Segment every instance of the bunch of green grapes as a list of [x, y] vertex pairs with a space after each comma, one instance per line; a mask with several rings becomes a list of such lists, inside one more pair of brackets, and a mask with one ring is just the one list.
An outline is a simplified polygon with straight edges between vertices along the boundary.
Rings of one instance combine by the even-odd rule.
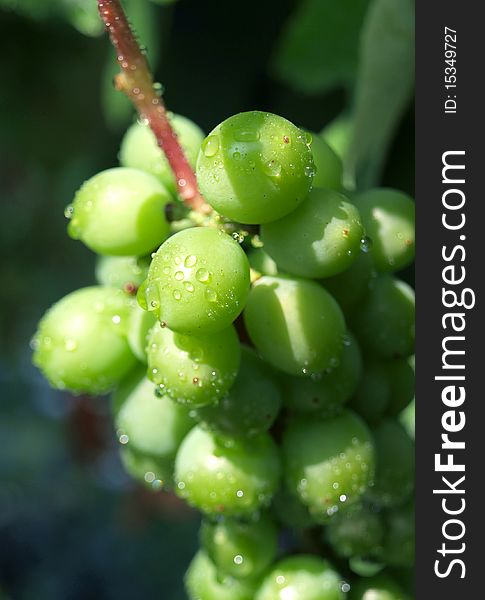
[[33, 339], [34, 361], [52, 385], [78, 394], [112, 394], [113, 421], [125, 470], [150, 489], [170, 491], [201, 511], [200, 550], [187, 570], [186, 587], [190, 600], [407, 600], [414, 559], [414, 443], [413, 439], [414, 381], [414, 294], [412, 288], [394, 274], [412, 263], [414, 256], [414, 203], [406, 194], [386, 188], [347, 195], [342, 184], [342, 162], [321, 137], [302, 130], [278, 115], [255, 111], [229, 117], [206, 136], [186, 118], [173, 117], [173, 126], [196, 173], [200, 190], [213, 212], [202, 215], [189, 210], [178, 197], [170, 169], [150, 130], [139, 122], [129, 129], [122, 143], [120, 166], [101, 172], [84, 183], [66, 210], [69, 233], [99, 255], [96, 270], [97, 285], [70, 293], [46, 312]]

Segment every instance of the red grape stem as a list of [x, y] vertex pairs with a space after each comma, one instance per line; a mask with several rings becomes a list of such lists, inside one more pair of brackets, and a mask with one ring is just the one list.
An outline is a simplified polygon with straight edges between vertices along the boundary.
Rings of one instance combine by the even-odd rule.
[[124, 92], [134, 105], [138, 112], [141, 120], [150, 126], [160, 147], [164, 153], [175, 176], [178, 193], [188, 207], [199, 212], [206, 213], [211, 210], [203, 198], [198, 188], [195, 174], [187, 160], [176, 135], [167, 117], [167, 112], [160, 93], [156, 89], [147, 59], [136, 39], [119, 0], [98, 0], [98, 9], [117, 54], [117, 59], [122, 71], [116, 76], [114, 82], [116, 89]]

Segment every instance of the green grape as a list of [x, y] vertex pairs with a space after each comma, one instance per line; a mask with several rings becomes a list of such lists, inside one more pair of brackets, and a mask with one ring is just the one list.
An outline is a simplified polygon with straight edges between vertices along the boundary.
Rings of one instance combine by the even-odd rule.
[[127, 337], [130, 348], [133, 353], [140, 362], [147, 363], [147, 346], [149, 333], [153, 326], [157, 323], [157, 319], [153, 313], [143, 310], [140, 306], [136, 305], [131, 312], [128, 323], [128, 330]]
[[126, 294], [116, 288], [97, 286], [93, 286], [70, 293], [55, 304], [48, 310], [39, 323], [38, 330], [32, 341], [34, 364], [40, 369], [51, 385], [59, 389], [68, 389], [76, 393], [101, 394], [108, 392], [132, 369], [136, 362], [126, 340], [126, 326], [133, 302]]
[[342, 161], [326, 141], [320, 136], [313, 133], [311, 147], [316, 168], [316, 172], [312, 183], [316, 187], [340, 191], [343, 186], [342, 182], [343, 170], [343, 166]]
[[[332, 294], [339, 304], [345, 315], [350, 316], [360, 305], [362, 301], [367, 294], [374, 278], [376, 275], [371, 256], [369, 252], [362, 251], [348, 269], [332, 277], [327, 278], [321, 281], [322, 286]], [[365, 241], [361, 248], [367, 249]]]
[[[120, 164], [125, 167], [129, 167], [141, 170], [151, 174], [161, 181], [164, 186], [174, 195], [176, 191], [176, 181], [169, 164], [162, 150], [158, 145], [154, 134], [148, 125], [137, 121], [127, 131], [122, 141], [119, 156]], [[195, 123], [183, 116], [171, 114], [169, 119], [187, 159], [193, 168], [195, 165], [201, 144], [204, 138], [204, 133]]]
[[342, 351], [346, 328], [344, 319], [340, 309], [334, 299], [317, 283], [301, 279], [265, 276], [255, 282], [250, 293], [244, 315], [245, 324], [250, 337], [260, 355], [268, 362], [286, 373], [297, 375], [320, 373], [337, 365]]
[[281, 405], [281, 394], [270, 368], [262, 361], [258, 357], [252, 349], [243, 345], [240, 369], [236, 379], [228, 393], [218, 404], [204, 407], [197, 411], [199, 417], [208, 427], [234, 436], [243, 435], [251, 436], [267, 430], [271, 427], [278, 415]]
[[394, 358], [406, 357], [413, 353], [414, 349], [415, 307], [414, 290], [407, 284], [389, 275], [381, 275], [373, 281], [373, 285], [359, 310], [354, 314], [352, 322], [353, 330], [362, 346], [377, 356], [383, 358]]
[[254, 521], [244, 522], [233, 519], [224, 519], [213, 522], [207, 520], [203, 521], [200, 534], [201, 545], [221, 573], [239, 578], [255, 578], [262, 574], [273, 561], [277, 552], [278, 531], [273, 521], [268, 515], [264, 514]]
[[114, 419], [117, 435], [120, 443], [136, 451], [173, 462], [180, 443], [194, 424], [185, 407], [175, 403], [167, 396], [158, 396], [155, 392], [156, 388], [154, 384], [145, 377], [145, 366], [140, 365], [122, 381], [116, 390], [113, 399], [113, 407]]
[[346, 157], [352, 141], [353, 133], [353, 125], [352, 118], [348, 115], [342, 114], [329, 123], [322, 131], [320, 134], [321, 136], [342, 161], [344, 161]]
[[330, 190], [314, 188], [304, 202], [290, 214], [276, 221], [261, 226], [261, 234], [265, 250], [275, 261], [278, 268], [296, 275], [312, 278], [321, 278], [333, 276], [348, 269], [359, 254], [364, 233], [358, 210], [340, 193]]
[[224, 514], [228, 516], [251, 514], [268, 505], [280, 481], [280, 461], [278, 449], [270, 436], [264, 433], [249, 440], [219, 437], [197, 425], [186, 437], [178, 451], [175, 467], [176, 493], [190, 504], [206, 514]]
[[351, 398], [357, 387], [362, 375], [362, 359], [358, 345], [354, 337], [348, 332], [345, 338], [342, 352], [338, 365], [330, 371], [312, 378], [288, 377], [284, 379], [283, 394], [283, 400], [287, 407], [302, 413], [317, 413], [322, 416], [326, 417], [338, 414], [346, 402]]
[[380, 514], [361, 504], [357, 504], [346, 512], [337, 515], [328, 525], [325, 531], [326, 537], [335, 553], [343, 558], [362, 557], [381, 557], [384, 538], [384, 523]]
[[147, 353], [149, 378], [160, 387], [160, 391], [182, 404], [197, 407], [215, 403], [225, 395], [236, 379], [241, 359], [241, 349], [236, 331], [232, 325], [221, 331], [207, 335], [186, 335], [174, 332], [169, 329], [156, 325], [149, 331]]
[[272, 507], [274, 513], [277, 519], [285, 526], [295, 529], [303, 529], [315, 526], [315, 522], [308, 509], [297, 496], [285, 488], [283, 488], [274, 496]]
[[135, 169], [121, 168], [113, 168], [100, 173], [85, 182], [76, 194], [73, 204], [66, 209], [66, 214], [71, 218], [68, 228], [69, 235], [75, 239], [80, 239], [92, 250], [100, 254], [123, 256], [139, 256], [146, 255], [159, 245], [169, 234], [169, 225], [165, 216], [165, 205], [172, 199], [165, 187], [151, 175]]
[[139, 290], [138, 298], [142, 307], [155, 313], [162, 323], [174, 331], [191, 334], [218, 332], [229, 326], [243, 309], [248, 294], [250, 281], [249, 263], [243, 250], [234, 239], [218, 230], [206, 227], [195, 227], [178, 232], [167, 240], [154, 255], [146, 281]]
[[185, 586], [189, 600], [254, 600], [254, 596], [259, 582], [249, 579], [239, 579], [229, 576], [221, 576], [218, 572], [216, 567], [209, 558], [205, 552], [199, 551], [191, 562], [185, 577]]
[[134, 294], [138, 288], [143, 282], [147, 276], [150, 260], [146, 257], [120, 256], [98, 256], [96, 262], [95, 274], [97, 282], [101, 285], [105, 285], [119, 288], [130, 294]]
[[372, 254], [377, 270], [382, 272], [395, 271], [402, 269], [413, 261], [415, 250], [415, 206], [413, 200], [407, 195], [399, 191], [390, 189], [374, 189], [362, 193], [355, 196], [354, 200], [361, 214], [366, 232], [372, 241]]
[[390, 577], [384, 574], [380, 574], [373, 577], [367, 578], [363, 578], [352, 584], [349, 596], [349, 600], [411, 600], [411, 597], [401, 589], [399, 585]]
[[415, 452], [413, 440], [408, 435], [404, 428], [396, 421], [392, 419], [385, 419], [373, 432], [375, 440], [376, 456], [376, 469], [373, 487], [368, 491], [367, 496], [379, 506], [398, 506], [407, 500], [414, 488], [415, 466]]
[[386, 537], [384, 547], [384, 554], [388, 565], [395, 567], [413, 567], [415, 562], [415, 509], [413, 501], [399, 508], [390, 511], [386, 517]]
[[374, 470], [374, 448], [371, 434], [362, 420], [353, 413], [347, 410], [340, 415], [321, 421], [308, 417], [291, 420], [283, 436], [283, 453], [285, 461], [285, 473], [288, 489], [297, 494], [304, 504], [308, 506], [312, 515], [321, 522], [326, 522], [341, 509], [346, 509], [360, 499], [372, 482]]
[[197, 162], [197, 178], [202, 193], [209, 204], [222, 215], [236, 221], [255, 224], [273, 221], [291, 212], [304, 200], [310, 190], [315, 169], [309, 143], [310, 137], [284, 118], [270, 113], [251, 111], [237, 114], [227, 119], [215, 128], [204, 141]]
[[316, 556], [310, 555], [298, 555], [285, 558], [278, 562], [264, 579], [259, 590], [255, 596], [255, 600], [285, 600], [289, 599], [308, 600], [344, 600], [345, 596], [346, 585], [340, 576], [328, 562]]
[[157, 324], [151, 330], [148, 337], [147, 353], [149, 378], [160, 387], [160, 391], [180, 403], [195, 407], [199, 407], [216, 402], [225, 395], [235, 380], [239, 369], [241, 352], [237, 335], [233, 325], [215, 334], [191, 336], [176, 333]]
[[250, 266], [252, 270], [261, 275], [278, 275], [278, 268], [274, 260], [261, 248], [251, 250], [248, 256]]
[[391, 387], [388, 370], [384, 362], [371, 358], [365, 361], [361, 380], [355, 394], [348, 405], [370, 424], [378, 423], [386, 412], [390, 401]]
[[173, 484], [173, 460], [144, 453], [129, 447], [120, 447], [120, 454], [121, 462], [126, 472], [134, 479], [141, 483], [150, 490], [155, 491], [163, 489], [170, 489]]
[[415, 438], [415, 399], [413, 399], [411, 403], [403, 410], [399, 416], [399, 420], [407, 432], [409, 436], [413, 439]]
[[391, 416], [398, 416], [414, 398], [415, 384], [415, 378], [414, 369], [411, 365], [409, 359], [400, 359], [388, 362], [387, 367], [391, 390], [390, 395], [390, 401], [387, 412]]

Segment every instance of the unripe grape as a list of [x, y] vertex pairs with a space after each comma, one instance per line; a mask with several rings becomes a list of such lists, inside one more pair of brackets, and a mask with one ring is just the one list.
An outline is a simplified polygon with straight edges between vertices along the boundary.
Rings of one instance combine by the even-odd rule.
[[412, 198], [400, 191], [384, 188], [371, 190], [355, 195], [354, 200], [361, 214], [366, 232], [372, 241], [372, 254], [377, 270], [384, 272], [401, 270], [413, 261], [415, 250], [415, 206]]
[[51, 307], [42, 318], [32, 343], [34, 350], [33, 361], [53, 386], [60, 389], [67, 389], [76, 393], [101, 394], [108, 392], [134, 367], [136, 360], [129, 348], [126, 338], [126, 326], [132, 307], [133, 300], [120, 290], [111, 287], [93, 286], [70, 293]]
[[141, 365], [122, 381], [116, 390], [113, 399], [113, 407], [114, 419], [118, 440], [124, 445], [136, 451], [173, 462], [178, 448], [183, 439], [194, 424], [186, 408], [174, 402], [167, 396], [158, 396], [155, 392], [156, 386], [145, 377], [145, 368]]
[[390, 400], [387, 412], [389, 416], [398, 416], [414, 398], [415, 386], [415, 376], [414, 369], [411, 363], [410, 359], [398, 359], [390, 361], [386, 364], [390, 383]]
[[391, 389], [391, 384], [387, 365], [382, 361], [371, 358], [365, 361], [361, 380], [354, 395], [349, 403], [349, 407], [363, 417], [368, 424], [377, 424], [382, 418], [388, 409], [390, 401]]
[[373, 430], [376, 452], [376, 469], [373, 487], [367, 492], [367, 497], [380, 506], [398, 506], [407, 500], [414, 488], [415, 470], [415, 452], [414, 443], [400, 423], [392, 419], [385, 419], [378, 427]]
[[256, 594], [255, 600], [283, 600], [293, 598], [300, 600], [345, 600], [344, 588], [346, 589], [341, 577], [328, 562], [316, 556], [310, 555], [298, 555], [285, 558], [278, 562], [264, 579], [260, 588]]
[[300, 375], [319, 373], [336, 366], [339, 362], [345, 336], [345, 322], [340, 309], [330, 294], [316, 283], [302, 279], [264, 276], [255, 282], [249, 296], [244, 315], [245, 324], [250, 337], [260, 355], [272, 365], [289, 374]]
[[124, 469], [131, 477], [152, 491], [158, 491], [162, 489], [171, 489], [173, 482], [173, 460], [147, 454], [125, 446], [120, 447], [120, 458]]
[[145, 257], [123, 256], [98, 256], [96, 262], [96, 266], [95, 273], [97, 282], [101, 285], [105, 285], [119, 288], [133, 295], [146, 278], [150, 262], [149, 258]]
[[224, 514], [228, 516], [251, 514], [268, 505], [279, 484], [281, 470], [278, 449], [270, 436], [264, 433], [247, 440], [240, 438], [219, 437], [197, 425], [187, 436], [180, 447], [176, 459], [175, 469], [176, 493], [190, 504], [206, 514]]
[[411, 403], [403, 410], [399, 416], [399, 421], [403, 426], [407, 432], [409, 436], [413, 439], [415, 438], [415, 399], [413, 399]]
[[390, 577], [384, 574], [380, 574], [373, 577], [367, 578], [363, 578], [352, 584], [349, 596], [349, 600], [411, 600], [411, 597], [403, 591], [397, 583]]
[[359, 309], [353, 316], [352, 323], [352, 328], [362, 346], [375, 355], [382, 358], [394, 359], [408, 356], [414, 352], [415, 326], [415, 301], [413, 289], [407, 284], [389, 275], [382, 275], [374, 280], [368, 295]]
[[140, 289], [138, 295], [139, 301], [143, 308], [154, 312], [162, 323], [174, 331], [190, 334], [209, 333], [220, 331], [228, 327], [243, 309], [249, 291], [250, 277], [248, 260], [243, 250], [234, 239], [218, 230], [206, 227], [194, 227], [177, 233], [164, 242], [154, 256], [149, 271], [147, 279]]
[[354, 337], [348, 332], [345, 339], [343, 348], [338, 365], [328, 372], [312, 378], [290, 377], [285, 378], [283, 384], [283, 395], [286, 406], [302, 413], [315, 413], [323, 417], [333, 416], [342, 410], [345, 403], [351, 398], [359, 383], [362, 373], [362, 359], [358, 345]]
[[302, 202], [310, 190], [315, 169], [312, 154], [309, 146], [310, 136], [282, 117], [264, 112], [252, 111], [237, 114], [227, 119], [215, 128], [204, 141], [197, 162], [197, 178], [202, 193], [209, 204], [218, 212], [224, 216], [242, 223], [266, 223], [277, 219], [291, 212]]
[[199, 407], [216, 402], [226, 394], [236, 378], [240, 363], [240, 347], [235, 328], [231, 326], [222, 331], [208, 335], [190, 336], [173, 332], [156, 324], [149, 333], [147, 349], [148, 375], [151, 380], [158, 385], [162, 393], [166, 394], [178, 402], [193, 407]]
[[356, 258], [349, 268], [338, 274], [320, 281], [323, 287], [332, 294], [346, 316], [347, 317], [351, 316], [358, 308], [368, 292], [376, 274], [371, 255], [368, 251], [367, 241], [365, 239], [361, 248], [364, 249]]
[[345, 160], [351, 144], [353, 136], [353, 121], [350, 115], [346, 114], [341, 114], [334, 119], [334, 120], [327, 124], [320, 134], [321, 136], [342, 161]]
[[375, 460], [372, 436], [362, 420], [350, 411], [344, 411], [340, 416], [320, 421], [308, 417], [291, 420], [283, 437], [283, 451], [285, 462], [285, 475], [288, 488], [299, 496], [303, 503], [308, 506], [312, 515], [323, 522], [327, 521], [337, 512], [346, 508], [359, 500], [367, 490], [373, 478]]
[[[136, 121], [126, 132], [121, 144], [119, 157], [121, 166], [135, 168], [147, 172], [159, 179], [162, 183], [173, 195], [176, 191], [176, 181], [167, 159], [158, 144], [154, 134], [148, 125]], [[195, 123], [183, 116], [171, 114], [169, 119], [180, 144], [190, 165], [194, 168], [201, 144], [204, 138], [204, 133]]]
[[248, 259], [252, 270], [261, 275], [278, 275], [278, 268], [274, 260], [265, 252], [263, 248], [252, 249], [248, 254]]
[[138, 304], [134, 306], [129, 318], [127, 338], [131, 350], [138, 360], [143, 363], [147, 363], [147, 352], [148, 336], [151, 329], [157, 322], [156, 316], [151, 312], [145, 311]]
[[269, 366], [259, 359], [253, 350], [242, 345], [242, 358], [239, 372], [234, 383], [224, 398], [220, 400], [218, 404], [204, 407], [197, 411], [199, 417], [207, 427], [225, 433], [236, 436], [241, 435], [251, 436], [268, 430], [274, 422], [279, 412], [281, 405], [281, 394], [273, 373]]
[[334, 519], [330, 522], [325, 530], [326, 538], [337, 555], [345, 558], [360, 557], [380, 557], [384, 540], [384, 523], [381, 515], [367, 506], [358, 504], [343, 513], [336, 514]]
[[250, 579], [237, 579], [228, 575], [222, 576], [218, 573], [217, 569], [204, 551], [199, 551], [193, 559], [189, 567], [185, 576], [185, 587], [189, 600], [254, 600], [254, 595], [258, 586], [258, 581], [254, 581]]
[[415, 517], [415, 508], [414, 503], [412, 501], [403, 506], [392, 510], [387, 513], [385, 520], [386, 533], [384, 547], [384, 555], [387, 564], [394, 567], [412, 567], [415, 563], [415, 534], [416, 530]]
[[207, 520], [203, 521], [200, 533], [201, 545], [221, 573], [239, 578], [256, 577], [262, 574], [273, 561], [277, 552], [277, 529], [272, 519], [268, 515], [264, 514], [257, 519], [246, 522], [233, 519], [224, 519], [212, 522]]
[[102, 172], [87, 180], [78, 191], [68, 213], [71, 219], [68, 228], [69, 235], [84, 242], [92, 250], [100, 254], [123, 256], [139, 256], [146, 255], [159, 245], [169, 234], [169, 225], [165, 216], [165, 205], [172, 199], [164, 186], [151, 175], [134, 169], [122, 168], [114, 168]]
[[340, 193], [324, 189], [314, 188], [306, 199], [290, 214], [276, 221], [263, 225], [261, 229], [261, 234], [265, 250], [275, 261], [279, 269], [300, 276], [312, 278], [322, 278], [332, 276], [347, 270], [359, 255], [364, 233], [358, 210]]
[[343, 166], [342, 161], [321, 135], [313, 133], [312, 136], [311, 148], [316, 169], [315, 175], [313, 181], [313, 186], [316, 187], [339, 191], [342, 189]]

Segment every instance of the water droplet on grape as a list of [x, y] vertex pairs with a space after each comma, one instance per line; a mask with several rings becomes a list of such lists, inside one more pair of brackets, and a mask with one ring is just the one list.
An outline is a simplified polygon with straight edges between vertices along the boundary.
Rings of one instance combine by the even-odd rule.
[[197, 261], [197, 257], [194, 255], [189, 255], [185, 258], [184, 265], [187, 269], [188, 268], [194, 267]]
[[215, 156], [219, 150], [219, 137], [215, 135], [209, 135], [204, 141], [202, 145], [202, 150], [205, 156], [209, 158]]
[[276, 178], [280, 177], [282, 171], [282, 167], [280, 163], [274, 159], [273, 159], [262, 165], [262, 169], [263, 173], [269, 177]]
[[72, 204], [68, 204], [70, 205], [67, 205], [64, 211], [64, 215], [67, 219], [71, 219], [73, 215], [74, 212], [74, 208]]
[[313, 137], [310, 132], [305, 132], [305, 144], [308, 146], [312, 145]]
[[205, 295], [208, 301], [211, 302], [216, 302], [218, 297], [217, 292], [214, 290], [210, 288], [208, 288], [205, 293]]
[[188, 282], [184, 282], [184, 286], [187, 291], [191, 293], [194, 291], [194, 287], [192, 283]]
[[178, 281], [180, 281], [184, 279], [184, 273], [181, 271], [177, 271], [174, 276], [174, 278]]
[[203, 283], [207, 283], [210, 279], [210, 274], [208, 270], [204, 268], [202, 268], [197, 271], [196, 276], [197, 280]]
[[181, 298], [181, 292], [178, 290], [174, 290], [173, 292], [173, 296], [175, 300], [179, 301]]
[[360, 240], [360, 247], [361, 251], [365, 253], [369, 253], [372, 247], [372, 241], [370, 237], [366, 236]]

